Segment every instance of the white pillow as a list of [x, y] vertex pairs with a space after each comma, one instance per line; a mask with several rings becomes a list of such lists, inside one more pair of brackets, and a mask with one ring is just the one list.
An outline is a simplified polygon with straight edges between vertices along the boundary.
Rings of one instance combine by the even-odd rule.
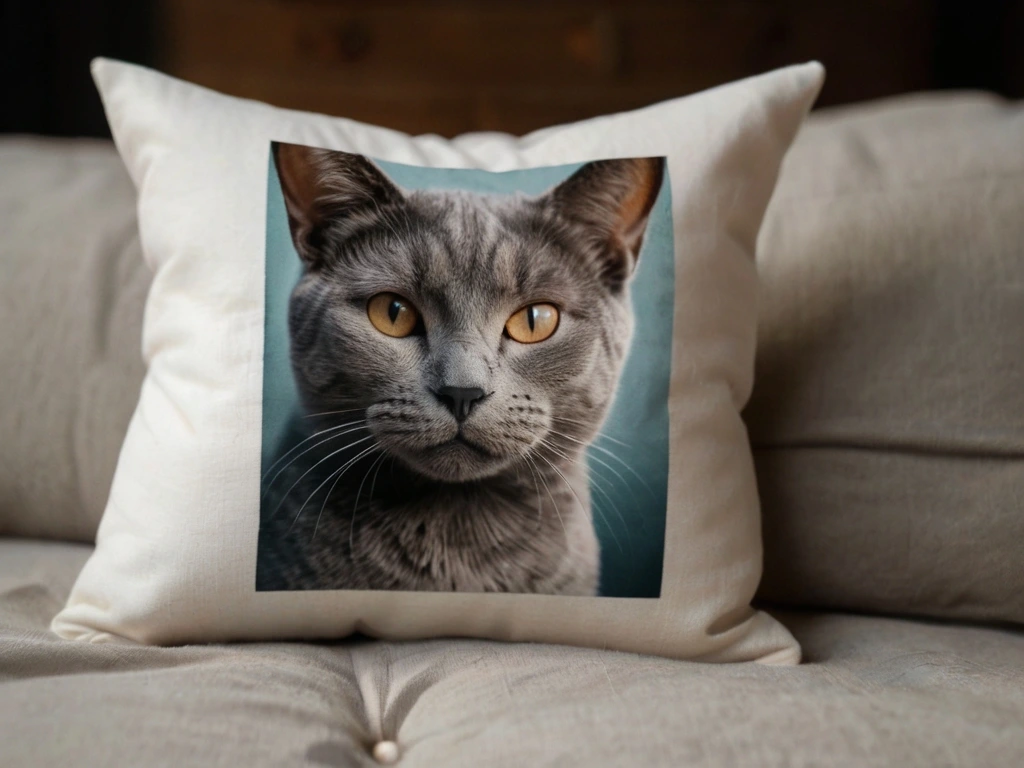
[[[753, 246], [783, 158], [824, 79], [819, 63], [799, 65], [637, 111], [554, 127], [520, 138], [494, 133], [415, 137], [343, 119], [289, 111], [221, 95], [137, 66], [99, 59], [92, 67], [118, 148], [139, 191], [139, 223], [144, 254], [155, 273], [142, 331], [148, 373], [125, 441], [94, 552], [52, 628], [63, 637], [99, 643], [124, 639], [148, 643], [339, 637], [358, 632], [389, 639], [459, 636], [573, 644], [682, 658], [797, 663], [800, 649], [784, 627], [749, 606], [761, 573], [759, 508], [749, 446], [740, 413], [750, 394], [754, 359], [757, 281]], [[349, 518], [351, 545], [324, 549], [333, 567], [346, 556], [359, 563], [331, 581], [256, 583], [262, 483], [288, 461], [263, 445], [286, 427], [272, 403], [295, 387], [272, 352], [271, 333], [298, 272], [324, 268], [298, 260], [284, 224], [286, 208], [299, 251], [321, 247], [321, 222], [372, 213], [358, 175], [393, 181], [399, 205], [439, 205], [446, 192], [412, 193], [417, 185], [529, 192], [530, 198], [504, 196], [501, 210], [532, 205], [550, 217], [570, 254], [586, 240], [623, 270], [622, 323], [629, 323], [629, 293], [638, 320], [611, 417], [633, 449], [595, 448], [562, 466], [579, 511], [558, 515], [562, 533], [547, 528], [539, 569], [550, 576], [570, 562], [575, 577], [522, 579], [515, 558], [499, 563], [459, 550], [453, 527], [437, 534], [448, 548], [437, 561], [474, 560], [470, 575], [425, 564], [421, 580], [375, 579], [377, 546], [407, 546], [372, 540], [356, 558], [357, 538], [378, 534]], [[323, 315], [340, 338], [358, 332], [411, 370], [447, 344], [463, 344], [474, 371], [511, 370], [508, 358], [473, 358], [472, 344], [423, 307], [374, 299]], [[442, 431], [469, 428], [497, 407], [512, 408], [504, 378], [487, 393], [455, 364], [413, 399]], [[444, 482], [493, 482], [455, 442], [442, 446], [449, 470], [401, 449], [381, 449], [406, 480], [422, 472], [427, 491], [407, 497], [414, 506], [439, 497]], [[524, 298], [532, 313], [561, 312], [546, 364], [557, 367], [589, 320], [550, 296]], [[601, 488], [586, 473], [611, 464], [620, 479], [637, 476], [647, 491], [605, 508], [618, 522], [601, 521]], [[501, 305], [479, 338], [510, 355], [527, 355], [505, 323], [514, 307]], [[617, 575], [597, 566], [619, 545], [619, 563], [656, 576], [652, 587], [605, 588]], [[386, 325], [405, 311], [420, 313], [418, 337], [374, 336], [364, 312]], [[666, 433], [662, 473], [629, 463], [644, 452], [645, 431]], [[539, 526], [555, 509], [527, 469], [531, 458], [493, 458], [533, 479]], [[366, 157], [287, 149], [274, 163], [271, 142], [337, 150]], [[385, 501], [370, 501], [369, 518], [403, 526]], [[466, 507], [467, 526], [498, 524], [497, 512]], [[557, 395], [539, 395], [539, 422], [563, 412]], [[582, 164], [609, 158], [662, 158], [665, 182], [653, 160], [589, 165], [560, 186]], [[333, 524], [336, 504], [311, 495], [312, 509]], [[666, 295], [671, 312], [636, 307], [641, 284], [643, 302]], [[394, 537], [422, 547], [423, 528]], [[522, 253], [546, 253], [556, 246], [534, 240]], [[475, 192], [466, 198], [473, 211], [489, 206]], [[593, 530], [619, 532], [617, 543], [604, 542]], [[597, 368], [591, 377], [614, 381], [616, 373]], [[422, 168], [520, 172], [496, 175]], [[441, 505], [426, 522], [456, 514]], [[316, 539], [311, 513], [297, 513]], [[525, 456], [542, 449], [530, 434]], [[351, 273], [339, 289], [356, 291]], [[621, 559], [633, 543], [636, 562]], [[657, 322], [672, 336], [658, 341]], [[534, 552], [526, 534], [515, 540]], [[663, 551], [643, 550], [653, 539]]]

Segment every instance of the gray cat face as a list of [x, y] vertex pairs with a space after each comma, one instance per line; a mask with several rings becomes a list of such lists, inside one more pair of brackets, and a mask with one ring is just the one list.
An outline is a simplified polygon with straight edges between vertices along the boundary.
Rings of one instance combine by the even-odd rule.
[[305, 269], [290, 302], [291, 360], [304, 407], [333, 424], [345, 422], [346, 412], [365, 412], [367, 426], [376, 442], [388, 453], [427, 478], [452, 482], [481, 479], [533, 460], [573, 457], [594, 437], [610, 405], [633, 329], [627, 284], [639, 252], [646, 221], [661, 184], [663, 161], [655, 158], [591, 162], [546, 194], [533, 198], [436, 191], [405, 192], [397, 188], [378, 167], [362, 156], [276, 143], [274, 152], [293, 237]]

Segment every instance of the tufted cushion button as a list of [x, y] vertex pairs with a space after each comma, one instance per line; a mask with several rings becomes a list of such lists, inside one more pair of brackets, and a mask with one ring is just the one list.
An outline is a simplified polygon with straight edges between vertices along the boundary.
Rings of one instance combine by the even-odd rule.
[[377, 762], [384, 765], [391, 765], [396, 764], [400, 756], [399, 746], [393, 741], [387, 740], [383, 740], [376, 743], [372, 750], [372, 755]]

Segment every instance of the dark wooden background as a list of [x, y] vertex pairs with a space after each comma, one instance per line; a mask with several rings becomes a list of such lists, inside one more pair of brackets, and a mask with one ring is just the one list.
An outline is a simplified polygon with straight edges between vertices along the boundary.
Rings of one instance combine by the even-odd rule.
[[974, 88], [1024, 96], [1024, 0], [600, 0], [151, 0], [1, 0], [0, 47], [9, 99], [1, 100], [0, 130], [102, 135], [106, 128], [86, 70], [90, 56], [101, 54], [137, 61], [219, 90], [284, 106], [345, 116], [413, 132], [456, 133], [484, 128], [522, 133], [544, 125], [640, 106], [795, 62], [819, 58], [830, 72], [820, 104], [839, 104], [923, 89]]

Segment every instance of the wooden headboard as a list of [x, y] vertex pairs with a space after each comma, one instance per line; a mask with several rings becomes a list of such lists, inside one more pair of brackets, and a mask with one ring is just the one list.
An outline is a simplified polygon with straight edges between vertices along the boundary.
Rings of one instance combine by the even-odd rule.
[[520, 133], [542, 126], [650, 104], [786, 64], [817, 58], [830, 69], [821, 103], [840, 103], [929, 87], [935, 33], [930, 0], [713, 0], [584, 2], [580, 0], [381, 0], [374, 2], [295, 0], [164, 0], [161, 12], [164, 68], [173, 74], [222, 91], [288, 107], [340, 115], [409, 131], [450, 135], [469, 130], [502, 130]]

